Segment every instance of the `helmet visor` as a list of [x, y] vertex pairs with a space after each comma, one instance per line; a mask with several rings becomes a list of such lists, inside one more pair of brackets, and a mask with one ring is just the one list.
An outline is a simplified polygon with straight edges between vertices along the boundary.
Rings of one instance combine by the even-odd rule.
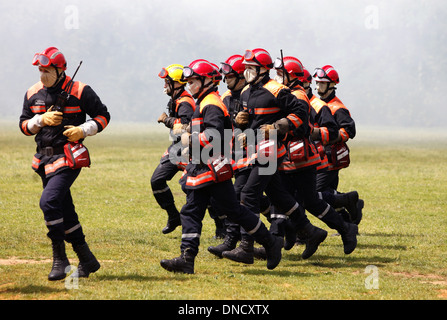
[[243, 64], [249, 64], [253, 65], [262, 66], [262, 65], [256, 58], [255, 53], [251, 50], [246, 50], [244, 55], [244, 59]]
[[274, 66], [272, 66], [276, 69], [282, 69], [284, 66], [283, 60], [281, 58], [277, 58], [274, 63]]
[[43, 67], [48, 67], [51, 63], [51, 61], [49, 57], [43, 54], [37, 53], [36, 53], [33, 58], [32, 65], [39, 65]]
[[248, 61], [253, 61], [251, 60], [255, 59], [255, 55], [253, 51], [251, 50], [246, 50], [244, 54], [244, 59]]
[[183, 78], [188, 78], [192, 77], [195, 73], [193, 69], [189, 67], [184, 67], [183, 72]]
[[322, 69], [320, 68], [316, 68], [313, 74], [314, 79], [316, 77], [320, 78], [318, 80], [327, 81], [331, 82], [331, 80], [328, 76], [326, 72]]
[[225, 75], [227, 75], [233, 72], [234, 71], [232, 67], [230, 67], [232, 66], [226, 63], [221, 63], [221, 64], [219, 72]]
[[159, 77], [163, 79], [167, 77], [169, 73], [166, 68], [162, 68], [158, 75]]

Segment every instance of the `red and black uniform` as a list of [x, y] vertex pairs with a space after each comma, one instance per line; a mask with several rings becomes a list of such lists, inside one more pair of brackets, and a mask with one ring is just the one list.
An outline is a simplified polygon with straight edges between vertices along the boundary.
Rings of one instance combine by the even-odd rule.
[[181, 161], [181, 150], [179, 142], [180, 136], [173, 135], [172, 130], [175, 124], [188, 125], [190, 122], [195, 109], [195, 103], [192, 97], [187, 91], [183, 90], [177, 98], [171, 98], [168, 104], [169, 116], [164, 122], [166, 126], [171, 129], [171, 135], [173, 142], [165, 152], [161, 158], [160, 163], [154, 171], [151, 178], [151, 185], [154, 196], [160, 207], [167, 211], [169, 216], [178, 216], [178, 212], [175, 206], [173, 194], [167, 184], [175, 175], [178, 172], [185, 169], [187, 163]]
[[[309, 115], [309, 121], [308, 129], [302, 134], [291, 132], [290, 137], [286, 140], [288, 151], [286, 158], [279, 168], [282, 180], [287, 190], [295, 195], [296, 200], [301, 204], [302, 210], [306, 210], [323, 221], [330, 227], [337, 230], [341, 233], [345, 232], [344, 222], [340, 215], [326, 202], [322, 198], [316, 191], [316, 166], [320, 164], [320, 155], [314, 143], [309, 138], [312, 126], [310, 122], [314, 120], [311, 115], [313, 109], [307, 96], [303, 88], [299, 85], [296, 85], [291, 89], [293, 94], [307, 105], [307, 111]], [[329, 136], [329, 129], [322, 129], [323, 137]]]
[[242, 107], [240, 100], [240, 96], [242, 89], [240, 90], [227, 90], [221, 97], [222, 100], [227, 108], [228, 112], [229, 112], [231, 121], [234, 123], [234, 119], [238, 112], [241, 111]]
[[[258, 84], [246, 86], [241, 93], [241, 99], [243, 110], [249, 113], [249, 121], [247, 129], [258, 130], [262, 125], [272, 124], [281, 119], [286, 118], [289, 126], [288, 130], [303, 135], [309, 130], [308, 123], [308, 105], [294, 96], [288, 88], [271, 79], [267, 74]], [[286, 148], [282, 141], [285, 137], [278, 135], [276, 149], [276, 158], [269, 162], [268, 167], [272, 167], [274, 161], [274, 170], [265, 171], [266, 165], [259, 161], [260, 152], [254, 154], [255, 161], [247, 161], [248, 170], [243, 170], [234, 183], [243, 186], [241, 190], [241, 203], [255, 213], [259, 214], [261, 201], [264, 191], [272, 204], [288, 216], [293, 217], [297, 225], [301, 227], [309, 223], [307, 217], [300, 212], [298, 204], [291, 194], [284, 188], [277, 170], [286, 154]], [[263, 141], [256, 141], [258, 149]], [[271, 231], [283, 235], [277, 229]], [[248, 148], [253, 147], [248, 144]]]
[[[326, 170], [320, 170], [317, 175], [317, 191], [324, 191], [335, 192], [338, 186], [339, 180], [338, 174], [339, 170], [348, 166], [350, 162], [345, 162], [341, 165], [336, 163], [337, 159], [344, 156], [345, 157], [349, 155], [349, 149], [346, 144], [347, 140], [354, 138], [356, 133], [356, 128], [355, 123], [347, 107], [335, 95], [335, 91], [326, 98], [324, 100], [327, 104], [338, 126], [338, 133], [341, 141], [333, 145], [326, 145], [325, 150], [329, 164]], [[337, 150], [345, 150], [340, 154], [336, 154]]]
[[101, 132], [109, 124], [110, 115], [106, 107], [90, 86], [77, 81], [74, 83], [64, 110], [63, 121], [59, 126], [45, 126], [37, 128], [29, 128], [34, 119], [47, 111], [51, 106], [55, 105], [58, 95], [71, 79], [66, 75], [55, 87], [47, 88], [40, 82], [31, 87], [27, 92], [24, 99], [22, 114], [19, 123], [21, 132], [28, 136], [34, 135], [37, 146], [37, 152], [34, 156], [32, 167], [42, 178], [44, 189], [40, 201], [40, 206], [44, 214], [45, 221], [49, 231], [48, 235], [52, 241], [65, 240], [72, 243], [81, 244], [85, 242], [81, 226], [71, 198], [70, 188], [82, 169], [72, 169], [68, 167], [63, 148], [67, 141], [67, 137], [63, 135], [65, 125], [79, 126], [86, 123], [87, 114], [90, 118], [87, 122], [92, 121], [96, 124], [97, 132]]
[[329, 165], [328, 159], [325, 152], [325, 146], [329, 144], [330, 141], [334, 141], [338, 136], [338, 126], [329, 108], [325, 102], [318, 98], [312, 93], [312, 89], [309, 88], [309, 92], [308, 96], [311, 107], [311, 117], [314, 128], [319, 128], [319, 134], [318, 138], [313, 139], [321, 158], [321, 163], [317, 167], [317, 171], [328, 167]]
[[[205, 152], [210, 155], [212, 160], [228, 154], [231, 147], [232, 125], [228, 111], [215, 89], [211, 88], [201, 95], [197, 101], [197, 106], [191, 122], [191, 161], [187, 166], [181, 180], [183, 187], [187, 194], [186, 203], [181, 210], [182, 234], [181, 253], [188, 251], [193, 257], [198, 253], [203, 219], [207, 207], [211, 199], [213, 204], [219, 212], [225, 212], [230, 221], [240, 224], [261, 244], [267, 244], [272, 238], [266, 227], [256, 215], [240, 204], [236, 196], [230, 175], [225, 181], [216, 182], [207, 160], [201, 157]], [[225, 139], [225, 134], [230, 135], [229, 139]]]

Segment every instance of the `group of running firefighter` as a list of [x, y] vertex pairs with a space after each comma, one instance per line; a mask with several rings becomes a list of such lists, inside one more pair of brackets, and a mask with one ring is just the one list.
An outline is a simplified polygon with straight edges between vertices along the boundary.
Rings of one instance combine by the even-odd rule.
[[[222, 244], [209, 247], [208, 251], [220, 258], [224, 257], [241, 263], [252, 264], [255, 258], [267, 260], [267, 269], [274, 269], [280, 262], [283, 248], [288, 251], [297, 243], [305, 244], [302, 259], [310, 258], [326, 238], [327, 231], [312, 225], [306, 215], [307, 210], [341, 235], [345, 255], [353, 252], [357, 245], [358, 225], [362, 217], [363, 202], [356, 191], [342, 193], [338, 191], [339, 170], [349, 166], [350, 160], [347, 140], [355, 137], [355, 123], [348, 110], [334, 93], [339, 80], [338, 72], [330, 65], [315, 69], [312, 77], [296, 57], [289, 56], [278, 58], [274, 61], [265, 49], [245, 50], [244, 55], [232, 55], [218, 66], [204, 59], [195, 60], [187, 66], [173, 64], [161, 70], [158, 76], [164, 80], [164, 92], [170, 97], [167, 114], [163, 112], [157, 121], [168, 127], [173, 141], [162, 157], [151, 178], [152, 191], [157, 202], [168, 213], [168, 221], [162, 232], [167, 235], [181, 225], [182, 234], [179, 258], [161, 260], [161, 266], [171, 272], [194, 273], [194, 262], [199, 250], [202, 222], [207, 208], [216, 225], [216, 236], [225, 237]], [[179, 182], [186, 195], [186, 202], [179, 212], [167, 182], [180, 171], [184, 172]], [[221, 80], [226, 82], [228, 90], [221, 96], [217, 90]], [[270, 225], [269, 231], [260, 218], [260, 214], [265, 215]], [[311, 88], [313, 78], [320, 98], [314, 95]], [[270, 78], [270, 69], [276, 69], [275, 79]], [[256, 248], [255, 241], [262, 246]]]
[[[306, 259], [313, 255], [327, 236], [327, 231], [312, 225], [306, 215], [307, 210], [341, 235], [345, 254], [349, 254], [356, 248], [359, 223], [362, 217], [363, 202], [356, 191], [342, 193], [337, 190], [339, 169], [349, 166], [349, 150], [345, 142], [355, 136], [355, 124], [348, 110], [335, 95], [335, 86], [339, 81], [337, 72], [330, 65], [315, 69], [313, 76], [320, 99], [313, 95], [310, 86], [313, 78], [297, 58], [288, 56], [274, 61], [266, 50], [258, 48], [228, 58], [220, 67], [203, 59], [193, 61], [188, 66], [172, 65], [162, 69], [159, 75], [165, 81], [164, 90], [171, 98], [168, 105], [169, 114], [163, 113], [157, 120], [170, 128], [173, 142], [161, 159], [151, 179], [153, 193], [159, 205], [168, 212], [168, 223], [162, 231], [166, 235], [182, 225], [181, 253], [179, 257], [161, 261], [161, 266], [170, 271], [194, 274], [194, 261], [198, 252], [203, 219], [207, 209], [216, 222], [217, 234], [225, 234], [223, 243], [207, 249], [214, 255], [249, 264], [253, 262], [255, 257], [267, 260], [267, 269], [273, 269], [280, 263], [283, 248], [289, 251], [298, 241], [306, 245], [301, 258]], [[63, 54], [54, 46], [34, 55], [33, 64], [39, 68], [41, 80], [27, 90], [19, 123], [20, 129], [26, 136], [35, 136], [37, 147], [31, 166], [42, 179], [43, 187], [40, 203], [52, 245], [53, 263], [48, 279], [52, 281], [64, 279], [71, 268], [65, 249], [65, 242], [70, 242], [79, 259], [78, 267], [72, 276], [86, 277], [100, 269], [100, 264], [88, 246], [72, 200], [70, 189], [83, 167], [90, 165], [89, 154], [82, 142], [85, 138], [103, 131], [110, 123], [110, 113], [91, 87], [66, 75], [67, 63]], [[180, 183], [186, 195], [186, 203], [179, 212], [167, 182], [173, 178], [180, 169], [183, 173]], [[220, 96], [217, 88], [222, 78], [229, 90]], [[265, 214], [270, 224], [270, 229], [261, 221], [260, 214]], [[275, 80], [271, 79], [269, 73], [274, 68], [277, 73]], [[263, 246], [255, 247], [255, 241]]]

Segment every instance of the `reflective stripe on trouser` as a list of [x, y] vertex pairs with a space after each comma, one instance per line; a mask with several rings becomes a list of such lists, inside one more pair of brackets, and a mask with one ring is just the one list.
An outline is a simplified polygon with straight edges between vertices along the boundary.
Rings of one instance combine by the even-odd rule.
[[48, 229], [47, 235], [51, 240], [56, 241], [64, 240], [73, 243], [83, 243], [85, 238], [74, 206], [70, 190], [71, 186], [80, 173], [81, 169], [71, 170], [73, 169], [66, 169], [49, 178], [42, 177], [43, 185], [44, 189], [40, 201], [40, 207], [43, 212], [46, 225]]
[[195, 189], [188, 189], [187, 194], [186, 203], [180, 212], [182, 224], [182, 236], [181, 251], [189, 248], [195, 256], [198, 252], [202, 227], [202, 221], [204, 217], [208, 203], [213, 197], [213, 203], [219, 212], [225, 212], [229, 220], [242, 226], [248, 233], [253, 235], [261, 241], [269, 235], [265, 226], [259, 218], [252, 212], [240, 204], [237, 199], [231, 179], [223, 182], [213, 184], [203, 188]]
[[[260, 210], [261, 199], [264, 191], [272, 205], [274, 205], [277, 209], [276, 214], [281, 213], [293, 218], [297, 227], [303, 227], [310, 222], [304, 212], [299, 210], [299, 206], [293, 195], [289, 191], [289, 189], [285, 188], [278, 172], [272, 175], [261, 175], [258, 166], [253, 166], [253, 167], [248, 177], [244, 177], [246, 180], [241, 192], [241, 202], [251, 210]], [[281, 217], [271, 216], [271, 220], [274, 221]]]

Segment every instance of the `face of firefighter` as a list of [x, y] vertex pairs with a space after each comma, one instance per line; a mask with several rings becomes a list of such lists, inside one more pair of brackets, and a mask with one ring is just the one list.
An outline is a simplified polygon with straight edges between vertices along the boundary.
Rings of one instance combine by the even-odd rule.
[[284, 73], [282, 69], [278, 69], [276, 70], [277, 74], [274, 79], [276, 81], [281, 84], [287, 85], [288, 80], [287, 77], [284, 76]]
[[321, 98], [323, 99], [327, 97], [332, 93], [333, 89], [332, 89], [334, 85], [333, 84], [333, 83], [326, 82], [316, 81], [316, 89]]
[[231, 90], [232, 89], [236, 86], [237, 80], [236, 76], [232, 74], [230, 75], [225, 76], [225, 81], [227, 84], [227, 88]]
[[233, 74], [228, 74], [230, 75], [225, 76], [225, 81], [229, 90], [236, 90], [236, 91], [241, 89], [245, 86], [246, 82], [244, 77], [238, 77]]
[[164, 87], [163, 92], [168, 95], [172, 95], [172, 88], [169, 80], [167, 79], [165, 79], [164, 83]]
[[310, 83], [308, 82], [303, 82], [303, 87], [307, 95], [308, 94], [309, 94], [310, 87]]
[[174, 88], [173, 88], [170, 80], [169, 79], [165, 79], [164, 85], [164, 89], [163, 92], [169, 96], [172, 96], [176, 91], [182, 87], [182, 84], [178, 83], [179, 82], [174, 82]]
[[53, 67], [45, 67], [39, 66], [40, 78], [40, 79], [44, 86], [48, 88], [53, 87], [56, 83], [58, 79], [57, 73], [55, 68]]
[[[251, 65], [245, 65], [244, 77], [249, 84], [255, 84], [262, 80], [263, 76], [267, 73], [268, 73], [268, 69], [264, 67], [259, 67]], [[258, 73], [257, 68], [259, 68], [259, 72]]]
[[188, 80], [187, 88], [190, 93], [190, 94], [194, 96], [198, 94], [201, 89], [201, 82], [199, 78], [190, 78], [192, 79]]
[[244, 77], [248, 83], [252, 83], [256, 78], [258, 74], [256, 68], [256, 66], [248, 65], [245, 66]]

